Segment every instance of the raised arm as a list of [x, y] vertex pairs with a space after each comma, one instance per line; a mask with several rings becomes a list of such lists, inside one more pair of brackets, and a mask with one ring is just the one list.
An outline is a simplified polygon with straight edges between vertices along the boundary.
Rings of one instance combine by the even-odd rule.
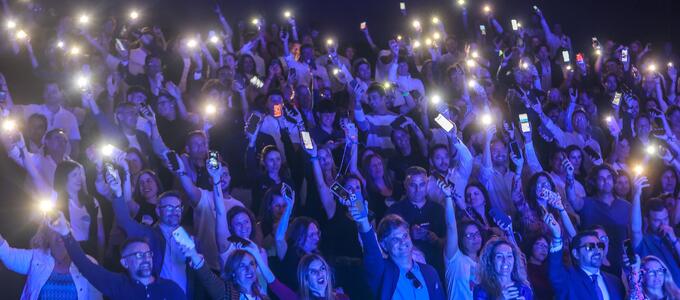
[[8, 240], [7, 242], [1, 234], [0, 237], [0, 259], [5, 267], [15, 272], [23, 275], [27, 275], [30, 269], [34, 250], [26, 249], [20, 249], [14, 248], [10, 246]]
[[445, 199], [445, 210], [446, 232], [446, 240], [444, 248], [444, 256], [446, 262], [451, 259], [459, 252], [458, 241], [457, 220], [456, 220], [454, 207], [452, 195], [451, 187], [440, 182], [438, 184], [446, 196]]
[[292, 214], [294, 203], [295, 193], [291, 188], [292, 197], [290, 198], [287, 196], [285, 190], [287, 186], [285, 184], [282, 188], [281, 193], [283, 197], [286, 202], [286, 208], [280, 220], [277, 228], [275, 233], [275, 237], [277, 256], [282, 261], [286, 254], [288, 249], [288, 245], [286, 239], [286, 234], [289, 223], [290, 218]]
[[[180, 183], [183, 190], [187, 196], [192, 207], [197, 207], [201, 199], [202, 194], [200, 189], [194, 184], [190, 176], [186, 173], [186, 169], [182, 159], [176, 154], [178, 165], [178, 170], [173, 170], [173, 166], [168, 165], [168, 169], [177, 177]], [[216, 182], [220, 183], [219, 182], [219, 176]]]
[[647, 179], [645, 176], [637, 176], [634, 178], [633, 193], [631, 209], [631, 239], [634, 250], [642, 242], [643, 236], [643, 220], [641, 206], [641, 201], [642, 189], [648, 186]]

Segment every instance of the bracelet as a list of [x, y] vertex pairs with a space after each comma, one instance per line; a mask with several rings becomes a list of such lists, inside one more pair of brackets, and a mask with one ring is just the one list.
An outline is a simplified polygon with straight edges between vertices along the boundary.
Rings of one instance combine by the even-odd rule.
[[402, 95], [404, 97], [406, 97], [410, 95], [409, 92], [403, 92]]
[[194, 266], [192, 266], [194, 270], [200, 269], [203, 265], [205, 261], [205, 259], [202, 255], [201, 257], [200, 255], [201, 259], [198, 264], [193, 264], [193, 261], [192, 264]]

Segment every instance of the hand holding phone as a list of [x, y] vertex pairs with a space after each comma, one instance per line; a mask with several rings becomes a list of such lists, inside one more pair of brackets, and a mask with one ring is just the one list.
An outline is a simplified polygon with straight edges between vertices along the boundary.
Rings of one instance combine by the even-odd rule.
[[173, 239], [180, 245], [189, 249], [194, 249], [196, 245], [192, 238], [189, 235], [184, 228], [180, 226], [172, 232]]

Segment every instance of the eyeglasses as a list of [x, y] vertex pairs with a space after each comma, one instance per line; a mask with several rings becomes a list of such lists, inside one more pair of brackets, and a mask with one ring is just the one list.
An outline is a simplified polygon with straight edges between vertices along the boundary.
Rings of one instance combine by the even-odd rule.
[[577, 248], [586, 248], [587, 251], [592, 251], [596, 248], [600, 248], [598, 249], [603, 250], [605, 249], [605, 244], [602, 242], [599, 242], [595, 243], [587, 243], [580, 246]]
[[643, 269], [643, 273], [646, 275], [652, 276], [654, 277], [666, 275], [665, 274], [667, 270], [666, 269], [662, 267], [662, 268], [650, 270]]
[[467, 239], [469, 239], [477, 238], [481, 237], [481, 235], [480, 231], [478, 231], [474, 233], [468, 233], [463, 236]]
[[601, 242], [608, 243], [609, 241], [609, 237], [606, 235], [602, 235], [604, 236], [600, 236], [599, 239]]
[[135, 252], [122, 257], [125, 258], [127, 258], [133, 256], [135, 257], [133, 258], [140, 260], [144, 258], [151, 258], [153, 257], [153, 253], [152, 251], [149, 251], [145, 252]]
[[159, 207], [160, 209], [165, 210], [168, 212], [170, 212], [175, 211], [180, 212], [183, 210], [183, 206], [181, 205], [174, 206], [172, 205], [164, 205]]
[[415, 276], [411, 271], [410, 271], [406, 273], [406, 278], [412, 282], [413, 286], [415, 289], [419, 289], [422, 288], [422, 284]]

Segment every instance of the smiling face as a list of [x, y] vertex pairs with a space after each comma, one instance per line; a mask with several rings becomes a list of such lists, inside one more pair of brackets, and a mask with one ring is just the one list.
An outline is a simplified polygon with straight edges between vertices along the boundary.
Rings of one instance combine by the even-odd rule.
[[160, 199], [156, 209], [158, 215], [161, 223], [170, 227], [175, 227], [179, 226], [183, 209], [181, 200], [174, 196], [166, 196]]
[[233, 274], [234, 276], [234, 281], [240, 286], [242, 290], [251, 291], [253, 285], [257, 279], [257, 264], [254, 258], [250, 254], [246, 253], [241, 260], [241, 261], [236, 269]]
[[252, 223], [247, 213], [242, 212], [237, 214], [232, 218], [230, 222], [233, 229], [233, 234], [241, 238], [245, 239], [249, 239], [252, 232]]
[[278, 173], [281, 167], [281, 154], [277, 151], [269, 151], [265, 156], [263, 161], [264, 165], [265, 168], [268, 173]]
[[148, 278], [152, 276], [152, 256], [146, 253], [152, 253], [148, 244], [139, 242], [135, 242], [128, 245], [121, 253], [121, 263], [125, 269], [127, 269], [131, 278], [136, 279]]
[[603, 250], [598, 247], [588, 248], [584, 246], [587, 244], [595, 244], [601, 242], [597, 236], [586, 236], [581, 239], [580, 244], [576, 245], [572, 252], [573, 255], [578, 262], [580, 266], [588, 268], [600, 268], [602, 264], [603, 254]]
[[644, 284], [648, 289], [662, 289], [664, 284], [667, 271], [659, 262], [653, 259], [649, 259], [642, 265]]
[[312, 260], [308, 267], [307, 274], [308, 285], [313, 294], [320, 295], [324, 295], [329, 281], [328, 270], [326, 264], [320, 260]]
[[493, 251], [493, 266], [495, 271], [497, 275], [502, 276], [510, 276], [514, 267], [515, 257], [512, 249], [509, 245], [505, 244], [499, 244]]
[[399, 226], [392, 231], [384, 240], [383, 245], [384, 248], [391, 258], [398, 259], [402, 259], [407, 258], [411, 256], [413, 246], [411, 238], [408, 229], [404, 226]]
[[448, 171], [450, 164], [450, 157], [447, 149], [442, 147], [434, 151], [434, 152], [431, 159], [431, 163], [439, 173], [445, 173]]
[[139, 187], [142, 197], [148, 202], [154, 200], [158, 194], [159, 188], [154, 177], [150, 173], [145, 173], [139, 176], [138, 189]]

